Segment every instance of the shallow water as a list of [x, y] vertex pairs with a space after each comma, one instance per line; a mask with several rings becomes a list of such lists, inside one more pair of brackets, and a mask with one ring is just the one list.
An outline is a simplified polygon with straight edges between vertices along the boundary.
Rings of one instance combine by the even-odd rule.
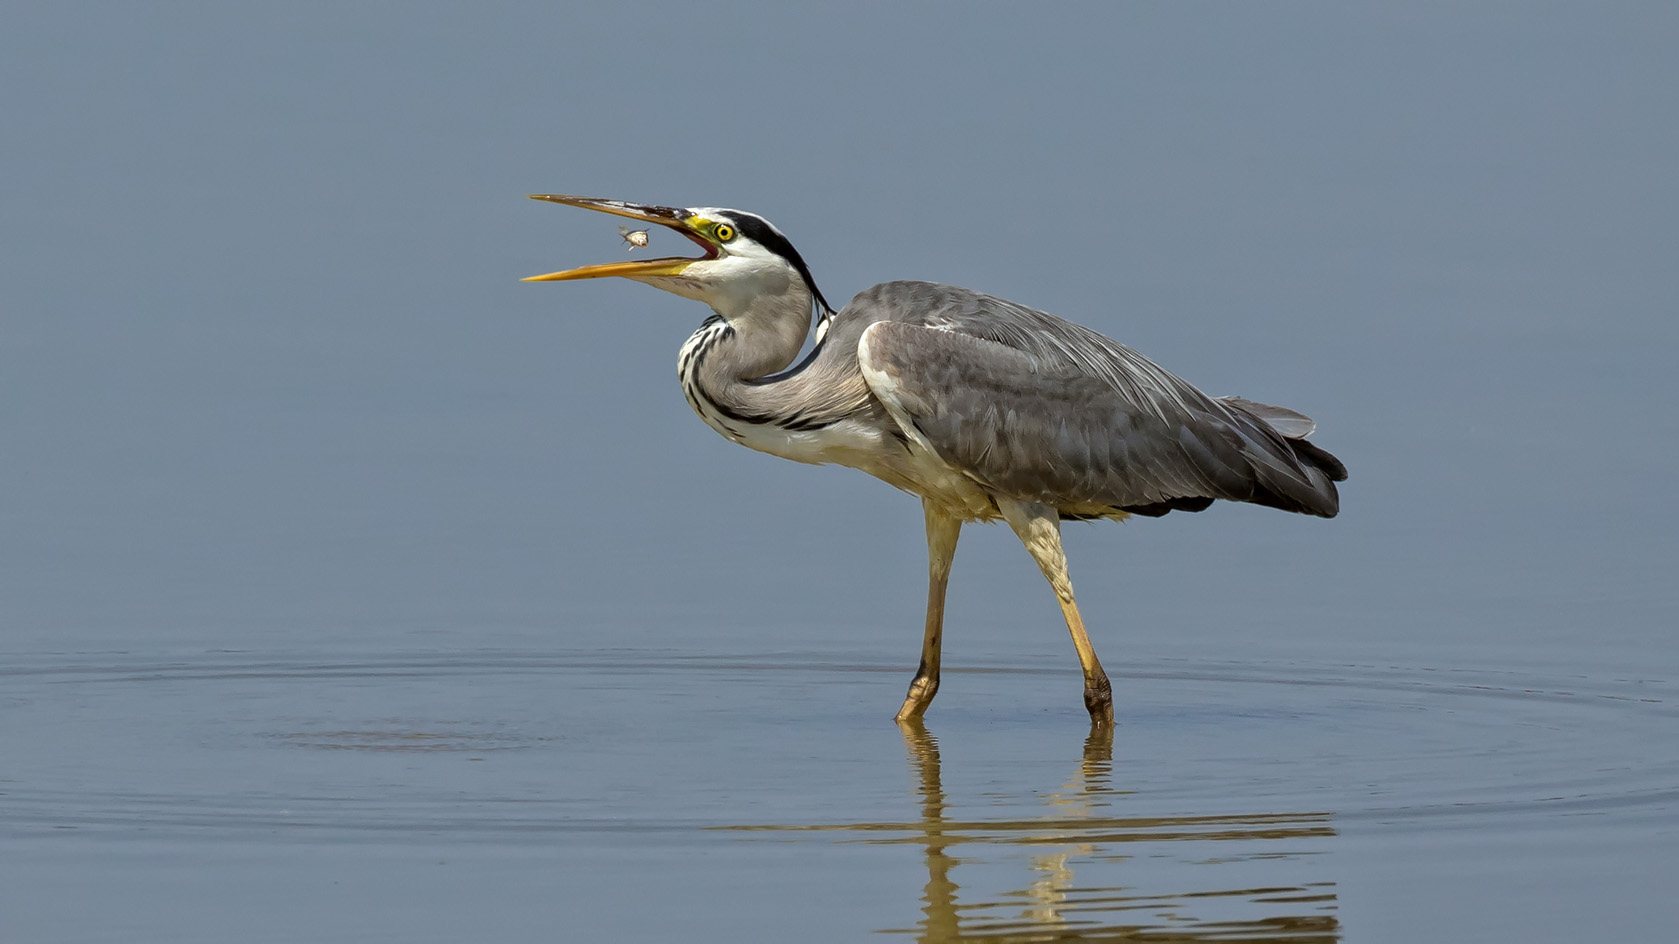
[[338, 652], [329, 659], [297, 652], [37, 653], [14, 657], [1, 675], [8, 726], [1, 736], [0, 875], [8, 940], [443, 940], [538, 937], [565, 940], [855, 940], [874, 932], [917, 941], [1410, 939], [1420, 928], [1437, 938], [1552, 939], [1570, 928], [1611, 927], [1625, 939], [1659, 939], [1679, 911], [1663, 893], [1679, 860], [1675, 685], [1669, 680], [1406, 665], [1152, 659], [1114, 672], [1120, 723], [1111, 737], [1085, 736], [1074, 670], [1051, 664], [955, 666], [925, 727], [900, 728], [887, 720], [908, 678], [905, 668], [792, 653], [719, 655], [680, 650]]
[[[1679, 6], [1457, 4], [1085, 4], [1073, 20], [1030, 5], [790, 5], [764, 10], [515, 2], [490, 4], [195, 4], [8, 4], [0, 31], [7, 179], [0, 292], [0, 942], [1128, 940], [1679, 941], [1678, 443], [1673, 388]], [[925, 557], [919, 503], [849, 470], [793, 466], [727, 444], [691, 415], [671, 371], [704, 306], [617, 280], [539, 286], [520, 276], [630, 256], [610, 219], [525, 201], [542, 190], [763, 212], [785, 231], [835, 305], [882, 279], [927, 278], [981, 289], [1088, 324], [1205, 389], [1304, 410], [1351, 473], [1332, 523], [1245, 506], [1065, 529], [1084, 617], [1116, 685], [1118, 730], [1088, 742], [1073, 656], [1050, 592], [1007, 528], [967, 528], [952, 579], [945, 683], [922, 731], [893, 725], [921, 636]]]

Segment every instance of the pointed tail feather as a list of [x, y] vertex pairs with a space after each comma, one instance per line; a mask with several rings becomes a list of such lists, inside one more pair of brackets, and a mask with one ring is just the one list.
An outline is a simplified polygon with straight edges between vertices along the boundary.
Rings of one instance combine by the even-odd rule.
[[1287, 451], [1287, 457], [1274, 454], [1272, 449], [1262, 449], [1262, 455], [1251, 455], [1260, 488], [1250, 500], [1255, 503], [1288, 511], [1331, 517], [1338, 513], [1339, 497], [1334, 483], [1346, 480], [1348, 471], [1338, 458], [1306, 440], [1316, 427], [1309, 417], [1289, 409], [1233, 397], [1223, 397], [1218, 400], [1238, 414], [1258, 421], [1261, 425], [1282, 439], [1272, 442], [1276, 452]]

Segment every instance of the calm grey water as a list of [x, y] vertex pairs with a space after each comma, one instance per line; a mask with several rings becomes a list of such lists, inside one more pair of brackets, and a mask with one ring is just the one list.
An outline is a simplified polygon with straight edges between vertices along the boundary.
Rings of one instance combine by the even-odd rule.
[[[447, 941], [1675, 940], [1679, 863], [1679, 422], [1676, 418], [1679, 6], [1462, 3], [1403, 4], [836, 6], [490, 4], [8, 4], [0, 22], [0, 860], [0, 942]], [[925, 560], [918, 503], [856, 473], [782, 463], [723, 442], [688, 413], [673, 377], [677, 349], [705, 311], [631, 284], [521, 285], [519, 276], [624, 257], [613, 220], [523, 200], [532, 191], [760, 211], [788, 232], [833, 302], [891, 277], [948, 280], [1057, 312], [1117, 338], [1206, 389], [1302, 409], [1352, 472], [1332, 522], [1244, 507], [1066, 530], [1080, 605], [1118, 690], [1113, 741], [1088, 741], [1074, 657], [1049, 589], [1006, 529], [966, 531], [951, 584], [944, 685], [923, 730], [890, 722], [918, 655]]]
[[41, 653], [12, 658], [5, 674], [4, 794], [0, 809], [9, 940], [565, 939], [856, 940], [874, 931], [922, 941], [1401, 939], [1416, 929], [1447, 938], [1550, 939], [1562, 929], [1612, 925], [1623, 939], [1659, 940], [1675, 914], [1663, 897], [1679, 858], [1673, 835], [1679, 784], [1674, 684], [1648, 678], [1417, 665], [1152, 658], [1117, 672], [1123, 721], [1110, 739], [1081, 733], [1077, 674], [1060, 665], [968, 662], [951, 673], [929, 726], [901, 730], [887, 720], [905, 680], [902, 667], [810, 655], [654, 650], [362, 650], [326, 639], [307, 651]]

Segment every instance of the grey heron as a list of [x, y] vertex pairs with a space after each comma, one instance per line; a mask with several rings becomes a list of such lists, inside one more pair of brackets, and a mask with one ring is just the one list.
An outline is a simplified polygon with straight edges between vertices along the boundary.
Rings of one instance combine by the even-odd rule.
[[594, 265], [530, 277], [529, 282], [620, 276], [707, 304], [713, 312], [681, 348], [677, 369], [687, 402], [708, 426], [737, 444], [799, 462], [854, 467], [922, 498], [929, 555], [929, 585], [921, 660], [896, 719], [909, 722], [924, 714], [939, 686], [945, 591], [960, 530], [964, 522], [1004, 520], [1021, 540], [1054, 590], [1083, 669], [1084, 702], [1094, 726], [1112, 724], [1112, 691], [1076, 605], [1060, 534], [1060, 522], [1204, 510], [1218, 499], [1331, 518], [1339, 511], [1336, 483], [1347, 476], [1341, 461], [1306, 440], [1315, 424], [1296, 411], [1233, 397], [1211, 397], [1126, 347], [1078, 324], [996, 297], [951, 285], [895, 280], [864, 290], [837, 312], [826, 302], [801, 256], [777, 227], [753, 213], [714, 207], [676, 208], [570, 195], [531, 195], [535, 198], [661, 225], [698, 244], [699, 257], [665, 257]]

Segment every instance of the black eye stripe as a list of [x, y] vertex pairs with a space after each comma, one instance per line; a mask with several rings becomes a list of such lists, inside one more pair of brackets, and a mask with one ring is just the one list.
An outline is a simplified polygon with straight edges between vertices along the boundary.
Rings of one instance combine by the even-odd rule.
[[766, 249], [789, 261], [801, 275], [824, 310], [832, 310], [817, 287], [809, 270], [799, 253], [785, 237], [762, 217], [743, 211], [730, 211], [729, 221], [735, 228], [737, 233], [761, 245]]

